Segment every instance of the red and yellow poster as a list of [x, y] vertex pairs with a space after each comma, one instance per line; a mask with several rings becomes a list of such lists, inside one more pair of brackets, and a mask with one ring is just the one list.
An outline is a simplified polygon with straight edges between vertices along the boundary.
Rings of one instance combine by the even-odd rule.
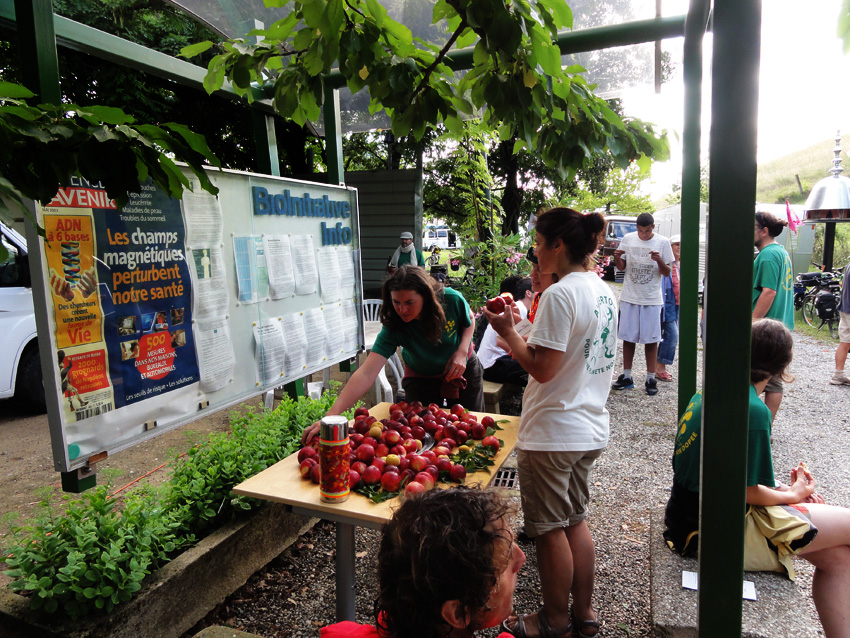
[[53, 305], [56, 327], [56, 347], [60, 349], [103, 342], [102, 323], [102, 312], [97, 291], [97, 275], [93, 257], [95, 253], [95, 240], [91, 214], [76, 215], [70, 214], [44, 214], [44, 223], [47, 241], [45, 248], [48, 269], [47, 278]]

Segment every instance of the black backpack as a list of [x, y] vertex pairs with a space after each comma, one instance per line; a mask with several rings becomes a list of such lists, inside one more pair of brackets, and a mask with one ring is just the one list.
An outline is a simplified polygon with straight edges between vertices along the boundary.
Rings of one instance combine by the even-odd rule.
[[837, 308], [836, 296], [830, 292], [822, 292], [816, 297], [815, 306], [818, 317], [822, 320], [828, 320], [833, 318], [836, 316]]

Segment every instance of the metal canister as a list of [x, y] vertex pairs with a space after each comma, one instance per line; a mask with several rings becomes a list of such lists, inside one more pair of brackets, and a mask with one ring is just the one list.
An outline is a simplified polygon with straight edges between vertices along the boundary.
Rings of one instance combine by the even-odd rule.
[[327, 502], [338, 503], [347, 500], [350, 492], [350, 447], [348, 431], [348, 420], [343, 416], [337, 415], [323, 417], [320, 422], [320, 440], [319, 451], [320, 473], [320, 496], [322, 501]]

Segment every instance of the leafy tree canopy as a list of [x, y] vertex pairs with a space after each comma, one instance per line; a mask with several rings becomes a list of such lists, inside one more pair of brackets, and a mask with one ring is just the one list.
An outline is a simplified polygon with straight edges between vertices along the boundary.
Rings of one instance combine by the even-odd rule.
[[[323, 79], [337, 71], [352, 92], [368, 91], [372, 113], [383, 109], [391, 118], [393, 134], [398, 138], [410, 134], [420, 140], [428, 128], [442, 124], [449, 132], [460, 134], [463, 118], [480, 113], [484, 125], [497, 132], [500, 140], [515, 140], [513, 150], [527, 149], [566, 178], [605, 153], [622, 169], [635, 160], [646, 169], [652, 158], [664, 160], [668, 154], [667, 136], [642, 121], [620, 118], [605, 101], [594, 95], [579, 66], [562, 68], [560, 52], [553, 41], [561, 29], [572, 28], [572, 12], [564, 0], [536, 0], [507, 4], [497, 0], [436, 0], [433, 11], [434, 24], [445, 24], [446, 39], [442, 47], [416, 39], [404, 25], [393, 20], [376, 0], [329, 0], [325, 2], [292, 2], [290, 15], [267, 28], [248, 33], [260, 39], [259, 44], [240, 39], [224, 42], [221, 51], [209, 63], [205, 86], [211, 92], [221, 87], [225, 78], [251, 100], [250, 84], [270, 82], [276, 111], [300, 124], [319, 118], [326, 91]], [[452, 51], [474, 45], [471, 67], [457, 80], [448, 60]], [[205, 41], [182, 50], [187, 57], [208, 53], [215, 43]], [[267, 6], [289, 6], [288, 0], [266, 0]]]

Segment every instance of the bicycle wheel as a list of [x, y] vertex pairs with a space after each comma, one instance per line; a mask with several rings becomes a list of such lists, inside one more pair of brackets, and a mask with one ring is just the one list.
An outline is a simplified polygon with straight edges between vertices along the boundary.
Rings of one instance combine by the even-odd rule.
[[815, 305], [816, 297], [814, 296], [807, 296], [803, 302], [802, 313], [804, 320], [808, 326], [817, 327], [815, 322], [819, 321], [819, 316], [818, 318]]

